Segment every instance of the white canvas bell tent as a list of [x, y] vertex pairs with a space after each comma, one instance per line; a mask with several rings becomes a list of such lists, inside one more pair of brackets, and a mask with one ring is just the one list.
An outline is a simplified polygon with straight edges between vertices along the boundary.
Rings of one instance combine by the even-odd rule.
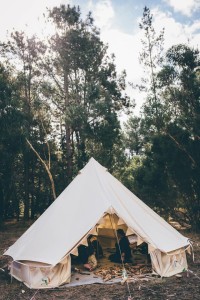
[[24, 282], [29, 288], [48, 288], [55, 287], [70, 281], [71, 271], [71, 261], [70, 254], [77, 255], [77, 247], [81, 244], [87, 245], [87, 237], [92, 233], [101, 234], [106, 227], [101, 224], [106, 222], [107, 216], [111, 216], [115, 222], [115, 227], [126, 225], [127, 231], [127, 235], [136, 234], [138, 244], [145, 242], [148, 244], [149, 251], [151, 258], [153, 270], [159, 275], [167, 277], [180, 272], [187, 268], [187, 264], [185, 251], [190, 245], [188, 239], [182, 235], [171, 226], [132, 193], [93, 158], [91, 158], [87, 164], [70, 184], [52, 204], [34, 223], [3, 255], [10, 255], [13, 259], [11, 266], [11, 275], [19, 280]]

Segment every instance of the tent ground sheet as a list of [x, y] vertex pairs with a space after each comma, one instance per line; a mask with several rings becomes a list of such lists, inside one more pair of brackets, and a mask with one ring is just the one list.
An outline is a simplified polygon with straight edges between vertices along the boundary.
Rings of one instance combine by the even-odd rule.
[[[110, 284], [117, 283], [122, 281], [122, 275], [123, 265], [120, 263], [114, 263], [109, 261], [108, 256], [113, 253], [113, 249], [105, 249], [104, 252], [104, 258], [99, 259], [97, 268], [94, 271], [90, 272], [84, 269], [83, 265], [73, 265], [72, 268], [71, 278], [71, 282], [64, 285], [67, 287], [83, 285], [88, 284]], [[140, 273], [139, 269], [141, 269], [141, 267], [146, 265], [146, 256], [136, 252], [133, 256], [132, 263], [125, 264], [125, 269], [129, 270], [132, 268], [134, 268], [135, 273], [138, 274]], [[146, 269], [149, 273], [151, 267]]]

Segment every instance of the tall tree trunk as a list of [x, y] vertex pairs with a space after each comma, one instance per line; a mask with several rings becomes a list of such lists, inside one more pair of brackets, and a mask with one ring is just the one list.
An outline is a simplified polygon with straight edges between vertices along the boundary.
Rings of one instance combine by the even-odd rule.
[[29, 152], [26, 145], [25, 144], [24, 159], [24, 177], [25, 191], [24, 208], [24, 220], [28, 220], [29, 218], [30, 201], [29, 200]]
[[28, 139], [26, 139], [27, 142], [30, 147], [36, 155], [40, 161], [43, 165], [49, 177], [51, 184], [52, 192], [54, 200], [56, 199], [56, 194], [54, 180], [52, 175], [48, 164], [43, 160], [39, 154], [35, 149]]
[[68, 123], [67, 116], [67, 112], [69, 105], [69, 84], [68, 73], [65, 68], [64, 73], [64, 83], [65, 101], [65, 114], [66, 112], [65, 119], [65, 125], [66, 143], [66, 155], [67, 163], [66, 161], [67, 167], [67, 184], [69, 184], [71, 182], [72, 178], [72, 158], [71, 139], [71, 129]]
[[19, 198], [16, 191], [16, 187], [14, 190], [15, 203], [15, 207], [16, 217], [17, 221], [19, 221], [20, 215], [20, 207]]
[[160, 130], [159, 118], [158, 107], [157, 90], [156, 87], [155, 76], [153, 63], [152, 54], [152, 48], [151, 41], [149, 33], [149, 32], [147, 29], [148, 35], [148, 42], [149, 54], [150, 64], [151, 80], [152, 90], [153, 88], [154, 101], [156, 113], [156, 126], [159, 133]]
[[4, 201], [3, 185], [1, 179], [0, 182], [0, 228], [3, 222], [4, 216], [4, 203], [5, 199]]
[[85, 161], [86, 163], [87, 157], [85, 149], [85, 141], [83, 137], [81, 137], [80, 130], [75, 132], [76, 138], [77, 147], [78, 157], [78, 167], [79, 169], [83, 168]]
[[31, 184], [32, 182], [31, 189], [31, 219], [33, 220], [35, 216], [35, 207], [34, 192], [34, 168], [32, 165], [31, 176]]

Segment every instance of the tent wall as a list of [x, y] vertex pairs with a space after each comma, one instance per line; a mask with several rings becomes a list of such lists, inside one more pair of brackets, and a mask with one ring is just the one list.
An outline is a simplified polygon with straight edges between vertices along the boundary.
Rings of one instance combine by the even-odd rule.
[[174, 251], [169, 254], [163, 253], [157, 249], [150, 253], [152, 265], [153, 270], [159, 275], [163, 277], [169, 277], [184, 271], [188, 269], [187, 261], [186, 256], [185, 249], [181, 249], [176, 251]]
[[[16, 261], [39, 261], [51, 265], [55, 265], [60, 262], [63, 256], [71, 251], [74, 247], [95, 225], [106, 212], [119, 214], [121, 220], [143, 240], [155, 248], [167, 253], [189, 245], [188, 238], [184, 237], [125, 187], [103, 167], [92, 158], [70, 184], [42, 215], [35, 222], [4, 254], [10, 256]], [[80, 226], [74, 226], [76, 220], [79, 221]]]
[[14, 261], [12, 262], [10, 271], [11, 275], [18, 280], [23, 282], [27, 286], [34, 289], [51, 288], [56, 287], [64, 283], [70, 282], [71, 276], [71, 259], [69, 255], [65, 260], [53, 267], [50, 265], [35, 262], [23, 261], [24, 262]]
[[[11, 267], [11, 274], [16, 278], [22, 281], [28, 286], [32, 288], [45, 288], [58, 286], [63, 283], [70, 280], [71, 264], [69, 254], [78, 255], [77, 249], [80, 244], [87, 245], [87, 238], [89, 234], [98, 234], [102, 239], [108, 237], [114, 242], [114, 229], [123, 228], [127, 236], [136, 234], [137, 238], [137, 246], [144, 242], [148, 244], [154, 270], [161, 276], [170, 276], [179, 272], [187, 268], [185, 252], [177, 253], [176, 249], [184, 249], [190, 245], [188, 238], [183, 236], [138, 198], [96, 161], [92, 157], [87, 165], [82, 169], [76, 177], [69, 185], [42, 215], [35, 222], [4, 254], [12, 257], [14, 261]], [[62, 258], [69, 255], [64, 262]]]

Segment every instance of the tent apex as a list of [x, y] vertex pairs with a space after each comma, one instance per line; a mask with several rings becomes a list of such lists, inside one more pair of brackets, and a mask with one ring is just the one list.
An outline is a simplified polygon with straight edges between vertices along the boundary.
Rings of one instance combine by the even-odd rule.
[[95, 162], [97, 161], [92, 157], [91, 157], [88, 162], [96, 161]]
[[81, 171], [84, 169], [88, 167], [93, 167], [97, 169], [97, 170], [99, 169], [104, 170], [108, 171], [106, 170], [108, 169], [103, 166], [96, 160], [92, 157], [91, 157], [88, 162]]

